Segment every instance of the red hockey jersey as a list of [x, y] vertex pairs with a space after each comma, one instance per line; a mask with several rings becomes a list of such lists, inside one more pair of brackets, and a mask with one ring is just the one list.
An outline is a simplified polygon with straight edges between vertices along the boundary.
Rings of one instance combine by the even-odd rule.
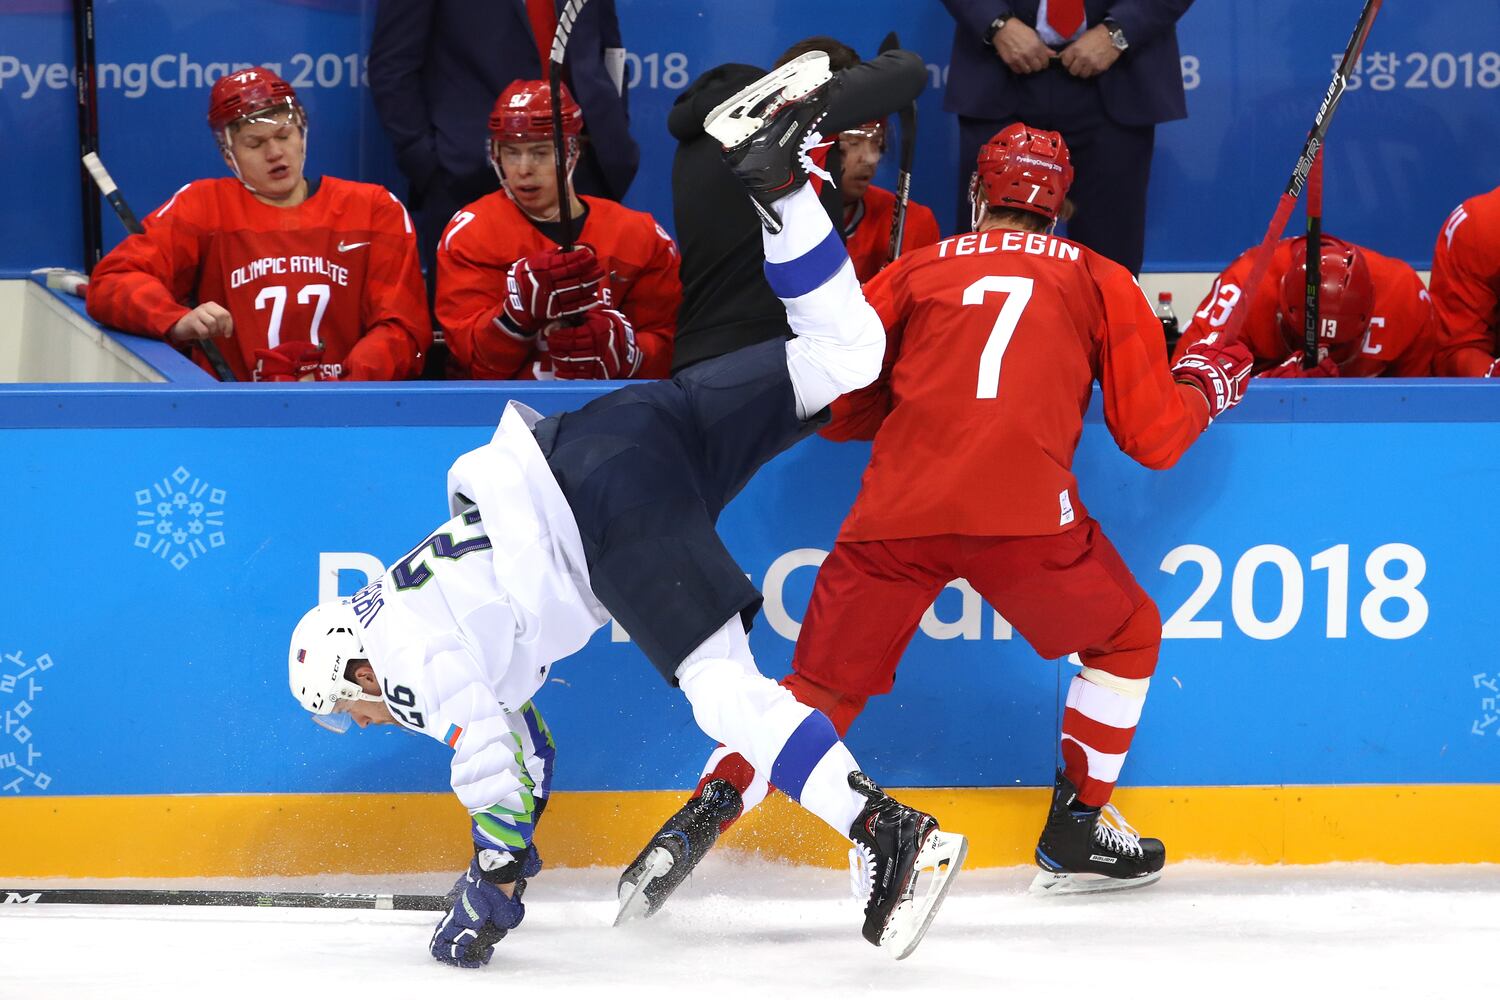
[[[145, 233], [127, 237], [93, 270], [87, 296], [88, 313], [100, 322], [133, 333], [162, 338], [189, 309], [188, 300], [218, 303], [233, 316], [234, 333], [217, 341], [236, 378], [249, 381], [256, 364], [253, 352], [291, 340], [324, 344], [323, 362], [344, 379], [399, 380], [419, 375], [432, 335], [412, 224], [402, 204], [383, 187], [324, 176], [310, 197], [298, 206], [284, 209], [259, 202], [237, 179], [225, 177], [190, 182], [143, 221]], [[195, 345], [194, 358], [207, 370], [212, 370]]]
[[1175, 384], [1167, 368], [1163, 331], [1142, 291], [1125, 268], [1077, 244], [1046, 234], [999, 229], [949, 238], [897, 260], [864, 288], [889, 333], [885, 367], [875, 384], [836, 400], [833, 421], [823, 434], [836, 440], [874, 437], [872, 458], [839, 539], [855, 541], [954, 534], [995, 536], [1055, 534], [1086, 515], [1071, 468], [1095, 378], [1103, 388], [1105, 421], [1120, 448], [1145, 466], [1171, 466], [1207, 425], [1207, 405], [1196, 389]]
[[[1408, 264], [1361, 247], [1375, 290], [1370, 328], [1352, 357], [1340, 366], [1341, 377], [1397, 376], [1416, 377], [1432, 375], [1433, 354], [1437, 344], [1437, 323], [1429, 294], [1416, 272]], [[1290, 267], [1293, 239], [1284, 239], [1277, 244], [1267, 274], [1252, 302], [1240, 336], [1254, 356], [1256, 374], [1278, 366], [1293, 354], [1281, 330], [1279, 299], [1280, 281]], [[1224, 326], [1243, 297], [1242, 289], [1251, 272], [1256, 248], [1251, 248], [1234, 261], [1216, 280], [1178, 343], [1173, 359], [1181, 356], [1194, 343]]]
[[[523, 342], [505, 331], [497, 321], [506, 293], [506, 272], [517, 259], [556, 247], [502, 191], [487, 195], [454, 215], [438, 245], [436, 315], [455, 359], [468, 377], [479, 379], [550, 379], [553, 375], [544, 335]], [[606, 304], [628, 317], [643, 355], [637, 378], [664, 378], [670, 374], [672, 344], [681, 292], [677, 247], [651, 216], [603, 199], [582, 197], [589, 210], [577, 240], [594, 248], [607, 277], [602, 293]]]
[[[856, 276], [862, 284], [869, 281], [887, 264], [896, 199], [893, 192], [870, 184], [863, 198], [863, 210], [852, 233], [846, 233], [846, 248], [854, 265]], [[909, 200], [902, 243], [902, 255], [935, 243], [941, 238], [937, 222], [930, 208]]]
[[1435, 374], [1454, 376], [1484, 376], [1500, 351], [1497, 345], [1497, 332], [1500, 328], [1500, 188], [1464, 201], [1447, 219], [1435, 246], [1431, 282], [1431, 292], [1439, 327]]

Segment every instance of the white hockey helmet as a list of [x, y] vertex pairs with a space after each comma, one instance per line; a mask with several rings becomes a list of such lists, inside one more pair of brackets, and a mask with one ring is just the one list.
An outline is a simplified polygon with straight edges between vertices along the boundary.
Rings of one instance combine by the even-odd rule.
[[381, 696], [368, 694], [346, 675], [350, 661], [365, 658], [352, 605], [347, 599], [321, 603], [306, 613], [293, 630], [289, 648], [289, 681], [291, 690], [303, 708], [311, 713], [315, 722], [333, 732], [344, 733], [353, 721], [348, 712], [336, 709], [340, 700], [382, 701]]

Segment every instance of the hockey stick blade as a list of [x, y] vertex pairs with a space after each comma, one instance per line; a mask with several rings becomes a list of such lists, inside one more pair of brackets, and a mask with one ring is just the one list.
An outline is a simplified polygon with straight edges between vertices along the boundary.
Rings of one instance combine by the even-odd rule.
[[449, 906], [444, 896], [361, 893], [260, 892], [232, 890], [177, 890], [73, 888], [0, 888], [0, 905], [80, 904], [226, 906], [423, 911], [446, 911]]

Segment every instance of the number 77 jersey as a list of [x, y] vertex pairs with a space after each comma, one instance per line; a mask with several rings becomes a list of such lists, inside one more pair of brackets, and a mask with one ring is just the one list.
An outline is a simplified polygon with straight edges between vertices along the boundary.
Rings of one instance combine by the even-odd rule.
[[1071, 467], [1095, 379], [1103, 389], [1105, 421], [1120, 448], [1148, 468], [1166, 468], [1177, 460], [1207, 424], [1206, 405], [1197, 390], [1172, 381], [1161, 326], [1143, 292], [1125, 268], [1072, 242], [1043, 233], [992, 229], [951, 238], [903, 257], [865, 286], [864, 292], [886, 327], [889, 342], [882, 372], [875, 384], [836, 400], [826, 436], [836, 440], [874, 437], [874, 447], [859, 496], [843, 526], [840, 540], [856, 541], [950, 534], [986, 536], [1055, 534], [1086, 515]]

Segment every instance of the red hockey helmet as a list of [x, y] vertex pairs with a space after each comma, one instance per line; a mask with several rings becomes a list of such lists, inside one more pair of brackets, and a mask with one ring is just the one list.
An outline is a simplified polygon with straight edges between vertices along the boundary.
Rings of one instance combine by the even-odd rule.
[[885, 119], [875, 119], [843, 130], [839, 135], [873, 140], [877, 143], [882, 153], [886, 150], [887, 142], [887, 123]]
[[[489, 119], [489, 129], [494, 142], [529, 142], [550, 140], [553, 135], [552, 104], [549, 83], [540, 80], [524, 81], [519, 80], [510, 84], [497, 99]], [[565, 84], [560, 84], [562, 106], [562, 129], [565, 137], [576, 138], [583, 132], [583, 113]]]
[[[1319, 340], [1337, 364], [1347, 360], [1367, 332], [1373, 311], [1374, 286], [1368, 265], [1359, 247], [1324, 233], [1321, 239], [1320, 267]], [[1292, 241], [1291, 264], [1280, 280], [1279, 299], [1283, 335], [1289, 347], [1296, 351], [1304, 346], [1307, 240], [1303, 236]]]
[[297, 116], [299, 125], [305, 125], [305, 114], [292, 86], [275, 73], [262, 67], [253, 67], [219, 78], [211, 89], [208, 124], [216, 133], [220, 133], [239, 120], [262, 112], [289, 109]]
[[1013, 123], [998, 133], [981, 148], [970, 188], [975, 229], [986, 208], [992, 207], [1032, 212], [1054, 222], [1062, 207], [1074, 175], [1066, 143], [1059, 133], [1031, 128], [1021, 123]]

